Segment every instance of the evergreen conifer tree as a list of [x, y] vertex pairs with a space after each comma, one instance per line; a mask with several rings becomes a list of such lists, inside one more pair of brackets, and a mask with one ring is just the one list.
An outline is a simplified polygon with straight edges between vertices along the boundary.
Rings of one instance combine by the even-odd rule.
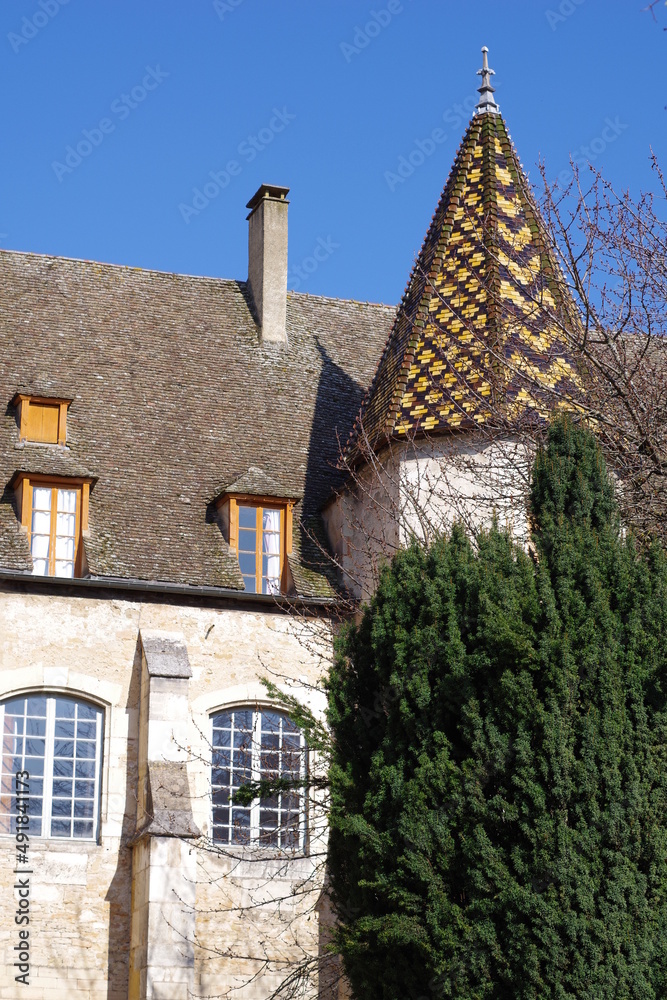
[[472, 544], [458, 526], [426, 551], [416, 545], [394, 557], [360, 623], [341, 635], [329, 681], [329, 719], [332, 730], [330, 876], [340, 922], [337, 943], [356, 1000], [446, 997], [581, 1000], [666, 997], [667, 991], [667, 568], [658, 546], [640, 552], [621, 529], [613, 487], [592, 434], [560, 418], [534, 465], [531, 500], [536, 556], [533, 560], [495, 527]]

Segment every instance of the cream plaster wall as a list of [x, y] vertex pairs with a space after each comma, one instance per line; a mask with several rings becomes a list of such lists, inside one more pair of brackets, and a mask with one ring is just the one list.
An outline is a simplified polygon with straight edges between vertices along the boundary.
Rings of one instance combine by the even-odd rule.
[[413, 538], [427, 542], [457, 521], [462, 522], [471, 535], [490, 527], [495, 515], [501, 528], [508, 528], [517, 540], [524, 544], [528, 541], [527, 496], [533, 452], [522, 442], [511, 438], [473, 438], [468, 434], [464, 438], [442, 437], [395, 445], [350, 478], [346, 486], [323, 512], [329, 539], [339, 564], [341, 580], [355, 597], [367, 600], [375, 590], [380, 567], [390, 559], [399, 547], [406, 547]]

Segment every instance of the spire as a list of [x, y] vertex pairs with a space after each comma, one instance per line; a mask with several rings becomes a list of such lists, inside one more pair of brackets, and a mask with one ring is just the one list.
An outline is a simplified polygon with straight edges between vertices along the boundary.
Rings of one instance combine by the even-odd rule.
[[483, 55], [483, 68], [477, 71], [477, 75], [482, 76], [482, 82], [478, 91], [481, 96], [475, 110], [477, 114], [481, 114], [485, 112], [499, 113], [499, 106], [495, 102], [493, 96], [495, 92], [495, 88], [491, 86], [490, 76], [495, 75], [495, 70], [489, 68], [488, 61], [488, 48], [484, 45], [481, 50]]
[[[577, 396], [581, 380], [561, 329], [577, 313], [563, 286], [557, 262], [550, 252], [543, 223], [500, 112], [478, 113], [470, 121], [411, 275], [382, 356], [346, 448], [347, 461], [363, 460], [368, 441], [373, 448], [391, 439], [467, 430], [492, 422], [543, 419], [551, 408]], [[481, 91], [489, 95], [486, 66]]]

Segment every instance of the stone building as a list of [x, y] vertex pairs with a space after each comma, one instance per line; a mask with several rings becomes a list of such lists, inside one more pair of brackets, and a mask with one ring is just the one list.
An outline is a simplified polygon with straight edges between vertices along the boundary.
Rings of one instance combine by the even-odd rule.
[[22, 253], [0, 251], [0, 383], [4, 409], [0, 425], [0, 725], [3, 737], [0, 806], [0, 877], [6, 902], [0, 924], [3, 963], [0, 998], [99, 1000], [214, 996], [240, 985], [238, 997], [267, 997], [305, 955], [316, 963], [327, 934], [321, 905], [303, 906], [297, 889], [316, 871], [324, 834], [304, 796], [294, 791], [242, 807], [231, 803], [232, 791], [249, 778], [302, 775], [308, 756], [302, 736], [260, 684], [265, 676], [321, 714], [321, 680], [343, 594], [367, 597], [380, 564], [415, 531], [427, 536], [474, 501], [481, 521], [499, 512], [520, 531], [525, 519], [512, 476], [521, 464], [517, 439], [478, 437], [500, 401], [509, 415], [541, 413], [553, 392], [576, 390], [577, 377], [549, 314], [569, 307], [559, 301], [539, 214], [494, 98], [485, 53], [481, 95], [398, 308], [287, 292], [287, 188], [263, 185], [250, 201], [248, 281], [200, 278]]

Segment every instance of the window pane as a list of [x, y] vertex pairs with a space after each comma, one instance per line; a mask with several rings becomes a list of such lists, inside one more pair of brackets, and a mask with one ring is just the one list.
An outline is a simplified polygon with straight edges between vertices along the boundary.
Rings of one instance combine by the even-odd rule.
[[51, 488], [45, 488], [35, 487], [33, 490], [33, 510], [50, 511], [51, 507], [51, 500], [52, 492]]
[[59, 489], [57, 495], [57, 511], [59, 512], [68, 513], [73, 515], [76, 510], [76, 503], [77, 491], [73, 490], [65, 490]]
[[238, 510], [239, 514], [239, 528], [249, 528], [256, 529], [256, 507], [239, 506]]
[[74, 567], [73, 562], [68, 562], [56, 561], [55, 566], [55, 576], [62, 578], [73, 578], [74, 574]]
[[256, 569], [256, 559], [255, 554], [239, 552], [239, 563], [242, 575], [245, 576], [254, 576]]
[[56, 541], [56, 549], [55, 553], [57, 559], [74, 559], [74, 541], [73, 532], [70, 533], [57, 530]]
[[76, 707], [76, 703], [73, 699], [61, 698], [56, 698], [55, 709], [56, 719], [74, 719]]
[[253, 722], [253, 712], [249, 710], [235, 710], [234, 715], [234, 724], [235, 728], [252, 732]]
[[252, 576], [245, 576], [243, 577], [245, 589], [247, 593], [256, 593], [256, 579], [254, 575]]
[[50, 531], [51, 519], [50, 513], [37, 510], [34, 510], [32, 516], [32, 521], [31, 530], [33, 534], [39, 534], [49, 536]]

